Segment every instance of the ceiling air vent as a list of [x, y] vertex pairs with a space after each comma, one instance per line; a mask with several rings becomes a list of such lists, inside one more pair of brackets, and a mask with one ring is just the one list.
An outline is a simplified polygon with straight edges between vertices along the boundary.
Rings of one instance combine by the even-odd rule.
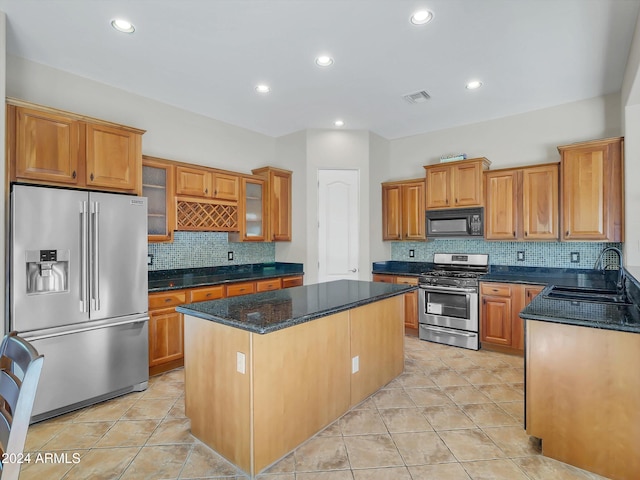
[[411, 104], [423, 103], [427, 101], [430, 97], [430, 95], [425, 91], [419, 91], [419, 92], [408, 94], [403, 96], [404, 100]]

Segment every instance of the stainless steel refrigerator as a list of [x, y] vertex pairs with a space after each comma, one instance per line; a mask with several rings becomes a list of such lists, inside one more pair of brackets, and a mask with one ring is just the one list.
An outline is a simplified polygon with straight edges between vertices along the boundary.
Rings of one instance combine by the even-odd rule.
[[34, 404], [32, 421], [42, 420], [131, 391], [146, 389], [148, 380], [147, 211], [146, 198], [118, 194], [102, 193], [34, 186], [14, 185], [11, 194], [11, 219], [10, 316], [8, 328], [17, 331], [46, 357]]

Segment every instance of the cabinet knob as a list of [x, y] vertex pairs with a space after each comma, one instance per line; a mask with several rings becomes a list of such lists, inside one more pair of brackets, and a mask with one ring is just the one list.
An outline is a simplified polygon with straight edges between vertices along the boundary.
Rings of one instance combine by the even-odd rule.
[[217, 196], [217, 189], [215, 189], [214, 192], [214, 196]]
[[446, 199], [446, 203], [448, 206], [449, 202], [448, 199]]
[[94, 175], [92, 172], [90, 175], [90, 180], [93, 181], [94, 179]]
[[204, 193], [207, 194], [208, 194], [208, 190], [206, 187]]
[[570, 233], [567, 229], [566, 234], [567, 237]]
[[513, 237], [516, 237], [516, 233], [515, 230], [513, 233]]
[[528, 236], [528, 232], [526, 230], [524, 234], [526, 236]]
[[171, 298], [167, 298], [163, 301], [165, 301], [165, 303], [167, 303], [171, 302]]
[[75, 169], [72, 173], [72, 178], [75, 179], [76, 179], [76, 175], [77, 176]]
[[458, 198], [455, 198], [455, 203], [458, 204]]

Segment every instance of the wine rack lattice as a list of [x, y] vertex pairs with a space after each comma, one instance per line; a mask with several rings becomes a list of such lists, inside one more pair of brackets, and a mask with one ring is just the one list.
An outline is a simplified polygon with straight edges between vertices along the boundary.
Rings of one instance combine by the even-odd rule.
[[236, 205], [179, 200], [177, 202], [177, 230], [221, 231], [239, 231], [238, 218], [238, 206]]

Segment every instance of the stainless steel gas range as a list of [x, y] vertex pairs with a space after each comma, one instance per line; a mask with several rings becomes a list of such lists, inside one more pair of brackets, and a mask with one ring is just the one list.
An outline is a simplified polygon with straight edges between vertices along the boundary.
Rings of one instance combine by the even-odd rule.
[[476, 350], [479, 350], [479, 325], [478, 278], [488, 272], [488, 254], [452, 254], [436, 253], [434, 257], [435, 268], [419, 276], [419, 339]]

